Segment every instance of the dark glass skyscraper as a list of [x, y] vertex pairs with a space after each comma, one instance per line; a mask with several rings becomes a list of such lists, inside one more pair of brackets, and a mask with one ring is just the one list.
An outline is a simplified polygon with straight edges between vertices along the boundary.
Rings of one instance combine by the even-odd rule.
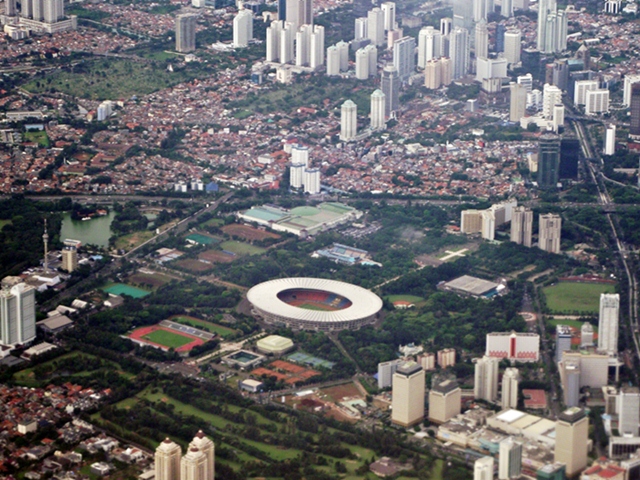
[[559, 171], [561, 144], [559, 137], [552, 135], [544, 135], [539, 139], [538, 160], [538, 184], [540, 188], [552, 188], [557, 185], [559, 177]]
[[640, 83], [634, 83], [631, 88], [630, 111], [631, 116], [630, 121], [630, 134], [636, 136], [640, 136]]
[[381, 87], [382, 91], [385, 95], [385, 117], [389, 118], [393, 112], [399, 108], [399, 98], [400, 80], [397, 69], [392, 65], [386, 65], [382, 71], [381, 82]]

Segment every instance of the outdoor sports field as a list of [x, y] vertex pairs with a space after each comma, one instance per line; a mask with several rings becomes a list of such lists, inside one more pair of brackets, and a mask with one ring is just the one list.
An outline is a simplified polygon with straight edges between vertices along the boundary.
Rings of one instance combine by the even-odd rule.
[[563, 314], [571, 314], [575, 312], [582, 314], [597, 314], [599, 310], [600, 293], [615, 293], [615, 285], [596, 283], [561, 282], [543, 289], [547, 305], [552, 313]]
[[166, 350], [172, 348], [178, 352], [184, 352], [189, 351], [195, 347], [204, 343], [203, 340], [194, 336], [166, 328], [155, 325], [148, 327], [143, 327], [135, 330], [128, 335], [128, 337], [140, 343], [156, 346]]

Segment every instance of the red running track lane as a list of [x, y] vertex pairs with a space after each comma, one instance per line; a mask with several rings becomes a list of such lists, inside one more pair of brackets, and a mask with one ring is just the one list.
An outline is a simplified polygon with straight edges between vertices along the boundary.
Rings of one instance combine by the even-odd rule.
[[169, 349], [165, 346], [148, 340], [142, 337], [158, 330], [162, 330], [192, 339], [193, 341], [176, 349], [177, 352], [186, 352], [191, 350], [195, 347], [206, 343], [201, 339], [192, 335], [156, 325], [138, 328], [128, 335], [128, 337], [147, 344], [157, 346], [163, 349]]

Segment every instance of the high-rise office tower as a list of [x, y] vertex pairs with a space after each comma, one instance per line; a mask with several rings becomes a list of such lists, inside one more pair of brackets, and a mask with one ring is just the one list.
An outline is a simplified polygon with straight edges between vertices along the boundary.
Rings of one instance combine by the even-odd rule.
[[395, 30], [396, 26], [396, 4], [393, 2], [385, 2], [381, 4], [381, 8], [383, 13], [384, 19], [384, 27], [385, 31]]
[[593, 346], [593, 340], [594, 334], [593, 327], [589, 322], [584, 322], [581, 328], [581, 338], [580, 347], [586, 347]]
[[312, 68], [316, 69], [324, 64], [325, 40], [325, 35], [324, 26], [318, 25], [314, 25], [310, 38], [310, 43], [309, 66]]
[[[523, 118], [526, 114], [526, 110], [527, 92], [524, 86], [514, 82], [510, 82], [510, 113], [509, 120], [512, 122], [519, 123], [521, 118]], [[512, 232], [513, 230], [513, 222], [512, 224]]]
[[631, 101], [631, 89], [633, 84], [640, 82], [640, 75], [627, 75], [624, 77], [623, 92], [623, 105], [626, 107], [630, 107]]
[[191, 52], [195, 50], [196, 46], [195, 37], [196, 39], [196, 22], [197, 16], [192, 14], [181, 14], [176, 17], [176, 26], [175, 30], [176, 42], [176, 49], [178, 52], [185, 53]]
[[433, 59], [440, 57], [442, 54], [442, 34], [431, 26], [429, 26], [421, 29], [418, 36], [418, 56], [417, 65], [421, 68], [425, 68], [427, 62]]
[[455, 28], [450, 35], [450, 56], [452, 64], [452, 79], [455, 80], [465, 76], [469, 70], [470, 55], [469, 40], [469, 34], [468, 30], [461, 28]]
[[521, 377], [517, 368], [507, 368], [504, 373], [502, 379], [501, 404], [503, 409], [516, 409], [518, 404], [518, 388]]
[[59, 21], [64, 18], [64, 5], [63, 0], [42, 0], [43, 12], [43, 18], [44, 22], [49, 23], [55, 23]]
[[376, 7], [369, 11], [367, 17], [367, 33], [371, 43], [379, 47], [384, 45], [385, 41], [384, 18], [384, 13], [380, 8]]
[[355, 138], [357, 133], [357, 107], [355, 103], [349, 99], [342, 104], [341, 111], [341, 117], [340, 128], [341, 126], [340, 140], [345, 141], [349, 141]]
[[180, 480], [180, 475], [181, 449], [179, 445], [167, 438], [157, 447], [155, 454], [155, 480]]
[[12, 346], [19, 345], [23, 345], [33, 341], [36, 337], [35, 292], [36, 291], [33, 287], [23, 283], [20, 277], [5, 277], [2, 281], [0, 293], [0, 345]]
[[556, 441], [555, 445], [554, 458], [556, 462], [563, 462], [566, 466], [566, 473], [568, 477], [572, 477], [587, 466], [588, 440], [589, 442], [589, 421], [584, 410], [577, 407], [571, 407], [560, 414], [556, 423]]
[[321, 189], [320, 182], [320, 170], [317, 168], [307, 168], [304, 173], [304, 192], [312, 195], [320, 193]]
[[329, 47], [328, 46], [326, 55], [327, 59], [326, 75], [330, 76], [336, 76], [340, 74], [340, 52], [337, 46], [333, 45]]
[[253, 15], [251, 11], [246, 9], [241, 9], [234, 18], [233, 23], [233, 43], [234, 47], [248, 47], [249, 41], [253, 39]]
[[561, 89], [554, 85], [549, 84], [545, 84], [543, 88], [543, 109], [542, 114], [544, 118], [548, 119], [552, 119], [553, 113], [553, 107], [558, 104], [562, 104], [562, 93]]
[[76, 270], [78, 265], [78, 252], [77, 250], [80, 242], [75, 240], [66, 239], [64, 242], [64, 246], [61, 253], [62, 259], [62, 263], [61, 268], [66, 271], [70, 273]]
[[513, 0], [502, 0], [501, 11], [501, 16], [508, 18], [513, 16], [514, 12], [514, 4]]
[[640, 83], [636, 83], [631, 85], [630, 104], [630, 127], [629, 131], [630, 135], [635, 136], [640, 136]]
[[393, 43], [393, 62], [401, 81], [406, 82], [415, 71], [415, 48], [416, 50], [415, 38], [406, 36]]
[[480, 59], [480, 57], [484, 58], [488, 57], [489, 47], [489, 35], [486, 20], [482, 19], [476, 23], [475, 28], [475, 57]]
[[180, 464], [180, 480], [208, 480], [209, 478], [207, 467], [207, 460], [205, 454], [195, 447], [190, 447], [187, 452], [182, 458]]
[[285, 0], [277, 0], [277, 14], [276, 19], [280, 21], [286, 21], [286, 5], [287, 1]]
[[537, 180], [540, 188], [555, 188], [558, 182], [559, 176], [560, 152], [561, 145], [559, 137], [552, 135], [543, 135], [540, 139], [538, 145], [538, 165]]
[[549, 14], [556, 11], [556, 0], [541, 0], [538, 5], [537, 28], [537, 49], [541, 52], [547, 53], [545, 49], [545, 39], [547, 35], [547, 30], [549, 26], [547, 23], [547, 18]]
[[607, 126], [605, 133], [605, 137], [603, 153], [605, 155], [615, 155], [616, 135], [616, 125], [611, 124]]
[[638, 437], [640, 434], [640, 390], [636, 387], [622, 386], [617, 397], [617, 405], [616, 409], [618, 414], [618, 429], [620, 436], [627, 437]]
[[444, 17], [446, 18], [441, 18], [440, 23], [440, 32], [443, 37], [449, 35], [452, 29], [452, 18]]
[[188, 448], [196, 448], [205, 454], [206, 459], [208, 476], [206, 480], [214, 480], [215, 474], [215, 445], [213, 441], [204, 434], [202, 430], [199, 430], [190, 443]]
[[505, 32], [505, 39], [504, 53], [505, 57], [510, 65], [516, 65], [520, 63], [521, 59], [521, 31], [517, 29], [513, 29]]
[[294, 33], [297, 32], [300, 27], [305, 24], [309, 25], [313, 25], [313, 4], [312, 0], [286, 0], [286, 21], [292, 24]]
[[382, 71], [381, 82], [381, 89], [385, 95], [385, 117], [390, 118], [395, 111], [399, 108], [399, 98], [400, 80], [396, 68], [392, 65], [386, 65]]
[[494, 461], [493, 457], [489, 456], [485, 456], [475, 461], [474, 466], [474, 480], [493, 480], [494, 476]]
[[392, 414], [391, 419], [392, 423], [405, 427], [409, 427], [421, 422], [424, 418], [425, 380], [425, 373], [421, 366], [415, 362], [409, 361], [399, 365], [393, 376], [392, 395]]
[[481, 20], [487, 20], [489, 14], [493, 13], [494, 9], [494, 0], [472, 0], [473, 8], [473, 18], [474, 22], [478, 22]]
[[482, 399], [491, 402], [497, 400], [498, 394], [498, 385], [499, 359], [491, 357], [485, 356], [477, 360], [475, 367], [474, 397], [477, 399]]
[[618, 352], [619, 315], [619, 310], [620, 298], [619, 294], [603, 294], [600, 295], [599, 318], [598, 343], [598, 350], [615, 356]]
[[428, 416], [429, 420], [440, 424], [444, 423], [461, 413], [461, 390], [456, 381], [450, 380], [446, 380], [433, 386], [429, 393], [429, 407]]
[[16, 16], [17, 12], [17, 4], [16, 0], [5, 0], [5, 8], [4, 12], [5, 16], [7, 16], [11, 17]]
[[506, 26], [502, 23], [496, 24], [495, 37], [495, 50], [497, 53], [504, 52], [505, 47], [504, 43], [504, 38], [506, 31]]
[[512, 436], [500, 441], [499, 448], [499, 467], [498, 476], [499, 480], [507, 480], [520, 478], [522, 467], [522, 443], [515, 441]]
[[562, 221], [560, 216], [555, 214], [541, 214], [539, 217], [539, 239], [538, 244], [540, 249], [552, 253], [560, 254], [561, 234], [561, 227]]
[[360, 40], [368, 38], [368, 31], [367, 24], [368, 26], [368, 21], [367, 17], [361, 17], [355, 19], [354, 40]]
[[381, 90], [377, 89], [371, 95], [371, 101], [370, 124], [372, 129], [377, 130], [386, 128], [385, 117], [385, 94]]
[[585, 105], [585, 115], [594, 115], [609, 112], [609, 101], [610, 93], [608, 89], [598, 89], [586, 92]]
[[599, 82], [596, 80], [592, 80], [586, 79], [584, 80], [579, 80], [575, 81], [574, 86], [574, 92], [573, 101], [575, 105], [586, 105], [586, 95], [587, 91], [592, 90], [597, 90], [599, 87]]
[[473, 1], [465, 0], [453, 0], [453, 6], [452, 31], [456, 28], [463, 28], [470, 32], [474, 29], [474, 5]]
[[571, 350], [572, 332], [571, 328], [566, 325], [556, 325], [556, 355], [555, 359], [557, 363], [562, 360], [562, 352]]
[[574, 407], [579, 405], [580, 397], [580, 386], [581, 366], [579, 361], [565, 359], [557, 363], [562, 383], [563, 395], [564, 404], [568, 407]]
[[526, 247], [532, 247], [533, 212], [525, 206], [514, 207], [512, 213], [510, 239], [515, 243], [524, 245]]

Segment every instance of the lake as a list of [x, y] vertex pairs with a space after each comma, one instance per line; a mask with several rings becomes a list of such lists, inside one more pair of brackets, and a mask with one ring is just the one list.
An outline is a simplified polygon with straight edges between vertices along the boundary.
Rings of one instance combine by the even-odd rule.
[[115, 216], [115, 212], [111, 210], [108, 215], [97, 217], [87, 221], [77, 220], [71, 220], [71, 212], [64, 212], [60, 235], [60, 240], [73, 239], [81, 241], [83, 245], [93, 244], [102, 247], [108, 247], [108, 242], [112, 234], [110, 226]]

